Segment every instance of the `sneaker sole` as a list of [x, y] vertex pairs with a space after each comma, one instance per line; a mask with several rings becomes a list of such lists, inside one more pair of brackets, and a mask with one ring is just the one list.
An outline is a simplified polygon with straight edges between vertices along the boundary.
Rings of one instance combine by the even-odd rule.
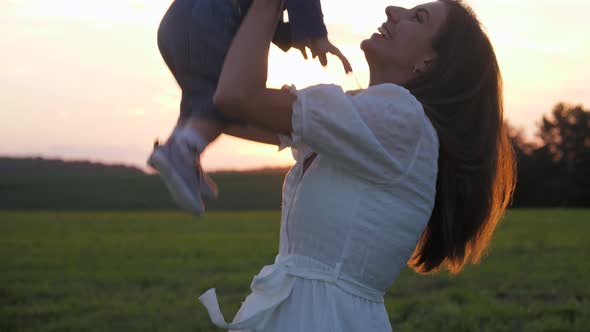
[[165, 156], [157, 149], [155, 149], [148, 160], [148, 164], [158, 171], [164, 182], [168, 190], [176, 202], [185, 210], [196, 216], [199, 216], [204, 213], [203, 201], [199, 200], [196, 200], [190, 190], [180, 176], [174, 169]]
[[[204, 181], [201, 185], [200, 190], [203, 197], [214, 200], [218, 200], [218, 191], [217, 186], [213, 180], [209, 178], [206, 174], [203, 174]], [[213, 183], [208, 183], [208, 181], [210, 181]]]

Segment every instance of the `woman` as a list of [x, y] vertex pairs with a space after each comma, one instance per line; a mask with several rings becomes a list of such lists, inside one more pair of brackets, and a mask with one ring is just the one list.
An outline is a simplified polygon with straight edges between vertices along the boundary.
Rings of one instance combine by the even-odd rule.
[[279, 0], [256, 0], [231, 46], [215, 96], [215, 104], [226, 114], [240, 118], [269, 132], [278, 133], [283, 146], [291, 145], [297, 162], [285, 178], [279, 252], [273, 265], [265, 266], [251, 284], [252, 291], [231, 324], [226, 324], [220, 312], [213, 288], [200, 297], [216, 325], [234, 330], [261, 331], [391, 331], [391, 326], [383, 302], [383, 295], [406, 264], [420, 273], [431, 273], [445, 267], [452, 273], [458, 273], [467, 262], [478, 262], [509, 202], [514, 184], [513, 153], [503, 126], [501, 78], [493, 48], [471, 10], [460, 1], [444, 0], [424, 4], [411, 9], [386, 7], [387, 20], [372, 37], [361, 44], [370, 68], [370, 87], [356, 94], [346, 93], [335, 85], [320, 85], [301, 90], [290, 89], [274, 90], [265, 88], [268, 50], [274, 24], [281, 5]]

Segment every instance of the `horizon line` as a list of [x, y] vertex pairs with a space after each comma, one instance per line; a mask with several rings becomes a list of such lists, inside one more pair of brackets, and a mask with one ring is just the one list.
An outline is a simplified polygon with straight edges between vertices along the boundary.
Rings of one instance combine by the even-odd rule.
[[[87, 158], [89, 159], [68, 158], [55, 156], [48, 156], [40, 154], [18, 155], [0, 154], [0, 159], [39, 159], [47, 161], [54, 161], [69, 162], [73, 163], [80, 162], [114, 167], [118, 166], [123, 167], [134, 168], [148, 175], [158, 174], [158, 173], [147, 166], [144, 167], [134, 164], [122, 162], [112, 162], [104, 160]], [[207, 170], [207, 173], [237, 173], [242, 172], [247, 173], [251, 172], [276, 171], [280, 171], [289, 170], [292, 166], [287, 165], [283, 166], [277, 166], [271, 165], [265, 166], [261, 166], [246, 168], [214, 168]]]

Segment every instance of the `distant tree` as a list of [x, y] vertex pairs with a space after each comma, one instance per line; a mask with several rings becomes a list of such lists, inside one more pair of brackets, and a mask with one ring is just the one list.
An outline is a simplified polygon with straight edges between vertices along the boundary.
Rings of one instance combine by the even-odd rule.
[[517, 129], [507, 124], [508, 132], [514, 148], [517, 165], [517, 181], [512, 207], [525, 207], [554, 206], [559, 204], [559, 196], [556, 191], [549, 188], [555, 185], [559, 181], [555, 181], [555, 175], [558, 174], [558, 170], [550, 155], [542, 145], [528, 141], [525, 137], [522, 129]]
[[553, 161], [557, 164], [560, 171], [559, 177], [566, 190], [563, 194], [565, 204], [575, 206], [590, 206], [590, 111], [583, 109], [582, 105], [575, 106], [559, 102], [554, 108], [550, 117], [544, 115], [539, 130], [539, 136], [543, 141], [545, 146]]
[[540, 145], [526, 141], [523, 136], [522, 131], [511, 128], [509, 131], [516, 153], [518, 165], [518, 179], [514, 202], [514, 206], [590, 206], [590, 112], [586, 110], [580, 105], [574, 106], [559, 102], [554, 108], [549, 116], [543, 116], [538, 128], [538, 136], [541, 141]]
[[572, 174], [576, 173], [576, 169], [584, 162], [590, 150], [590, 112], [584, 110], [581, 105], [575, 106], [560, 103], [553, 109], [551, 117], [543, 116], [539, 134], [552, 156], [554, 161], [560, 163], [565, 169], [567, 173]]

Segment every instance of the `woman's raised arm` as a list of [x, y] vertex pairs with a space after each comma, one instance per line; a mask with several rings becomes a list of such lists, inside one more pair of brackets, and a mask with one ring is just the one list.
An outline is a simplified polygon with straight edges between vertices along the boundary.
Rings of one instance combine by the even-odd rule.
[[295, 98], [288, 90], [266, 89], [269, 48], [282, 6], [282, 0], [255, 0], [240, 27], [227, 54], [217, 89], [214, 96], [214, 102], [221, 112], [227, 115], [241, 119], [258, 127], [282, 134], [290, 134], [292, 130], [291, 118], [292, 114], [292, 108]]
[[274, 145], [280, 145], [280, 140], [277, 133], [251, 125], [244, 126], [238, 125], [230, 125], [225, 128], [223, 132], [228, 135], [256, 142]]

